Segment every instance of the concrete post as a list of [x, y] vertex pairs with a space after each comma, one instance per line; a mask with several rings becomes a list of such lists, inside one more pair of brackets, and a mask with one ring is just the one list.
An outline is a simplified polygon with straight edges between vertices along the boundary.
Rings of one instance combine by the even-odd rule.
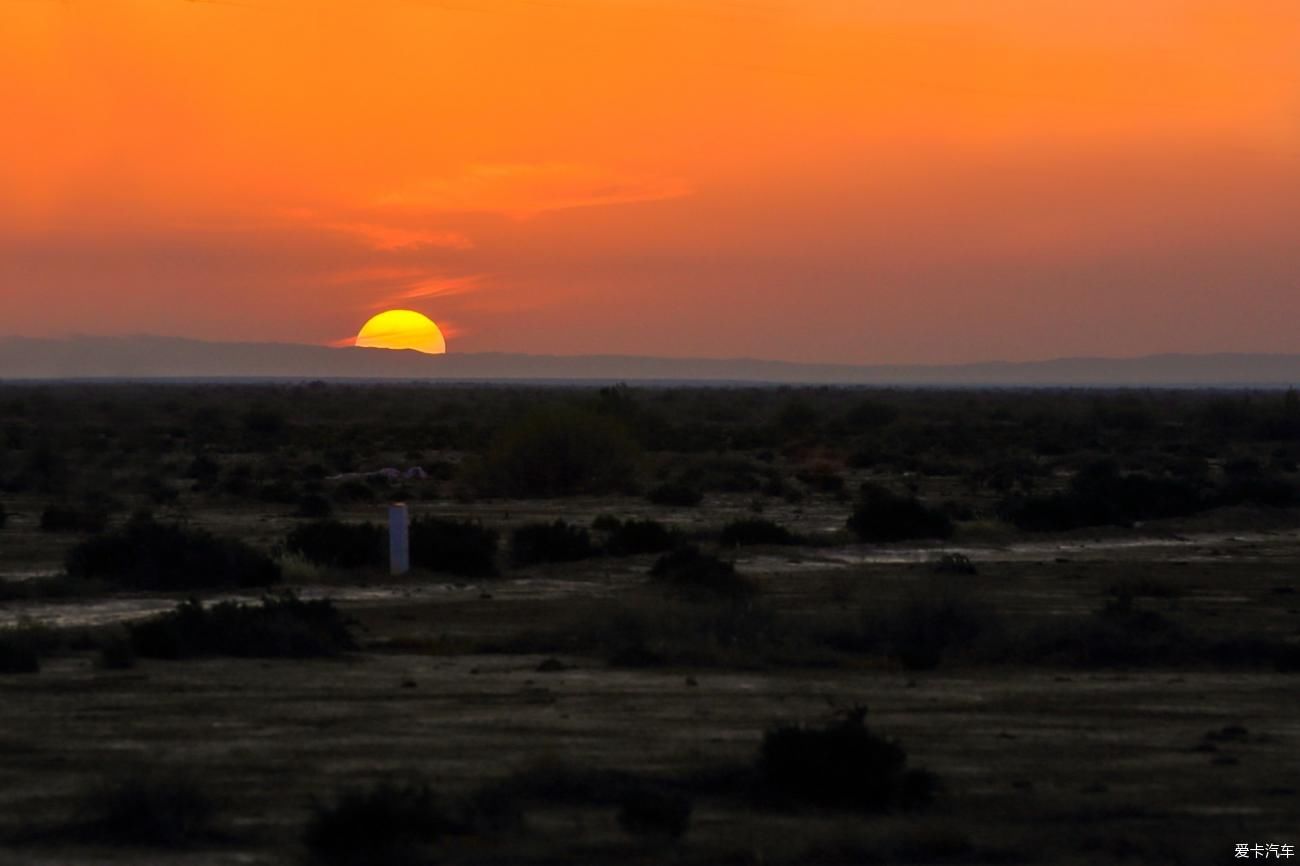
[[409, 541], [409, 523], [407, 506], [403, 503], [393, 503], [389, 507], [390, 574], [395, 575], [403, 575], [410, 571]]

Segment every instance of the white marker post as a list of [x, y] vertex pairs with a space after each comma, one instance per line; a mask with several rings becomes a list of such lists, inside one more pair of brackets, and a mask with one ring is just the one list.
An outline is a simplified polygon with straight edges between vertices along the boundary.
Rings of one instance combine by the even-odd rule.
[[393, 503], [389, 507], [390, 574], [395, 575], [404, 575], [410, 570], [409, 544], [409, 524], [407, 506], [403, 503]]

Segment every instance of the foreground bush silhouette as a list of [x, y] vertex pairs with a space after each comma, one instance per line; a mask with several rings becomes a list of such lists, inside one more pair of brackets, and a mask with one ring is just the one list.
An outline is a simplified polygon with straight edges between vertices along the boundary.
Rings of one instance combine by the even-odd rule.
[[753, 545], [793, 545], [801, 543], [801, 539], [783, 527], [769, 520], [758, 518], [736, 520], [726, 525], [720, 533], [720, 543], [726, 547]]
[[66, 569], [70, 577], [103, 580], [125, 587], [165, 591], [231, 587], [246, 588], [270, 586], [281, 578], [280, 568], [269, 556], [238, 540], [219, 538], [203, 530], [145, 520], [133, 520], [123, 528], [84, 540], [69, 550], [66, 559]]
[[670, 589], [689, 598], [723, 597], [733, 599], [742, 599], [755, 595], [757, 588], [750, 579], [738, 573], [733, 564], [726, 562], [711, 554], [704, 553], [695, 545], [686, 545], [662, 556], [654, 563], [650, 573], [653, 580]]
[[316, 564], [336, 568], [352, 569], [383, 566], [386, 557], [387, 535], [385, 529], [372, 523], [351, 524], [333, 520], [323, 520], [295, 527], [287, 536], [285, 548]]
[[689, 827], [693, 808], [690, 798], [679, 792], [663, 787], [644, 785], [628, 790], [621, 798], [618, 819], [621, 827], [628, 833], [635, 836], [676, 840], [684, 836]]
[[430, 862], [431, 846], [451, 828], [451, 823], [427, 785], [384, 782], [369, 788], [349, 788], [341, 792], [333, 804], [316, 803], [303, 837], [311, 862], [320, 866], [414, 866]]
[[514, 530], [511, 536], [511, 560], [516, 565], [527, 565], [537, 563], [570, 562], [592, 557], [595, 553], [588, 531], [584, 528], [571, 525], [562, 520], [557, 520], [552, 523], [533, 523], [522, 526]]
[[918, 539], [945, 539], [952, 536], [954, 529], [951, 519], [942, 511], [928, 506], [914, 498], [899, 495], [877, 485], [863, 484], [858, 503], [847, 522], [847, 527], [864, 541], [891, 542]]
[[703, 498], [703, 493], [699, 488], [683, 482], [666, 482], [651, 489], [647, 494], [647, 498], [651, 503], [664, 506], [691, 507], [699, 505]]
[[897, 808], [914, 809], [930, 803], [937, 785], [936, 777], [925, 771], [906, 768], [907, 754], [899, 743], [872, 733], [865, 724], [866, 708], [857, 708], [824, 728], [812, 728], [795, 725], [778, 726], [768, 730], [763, 738], [758, 763], [761, 784], [766, 795], [791, 806], [806, 805], [876, 812]]
[[48, 505], [43, 511], [40, 520], [40, 530], [48, 532], [83, 532], [90, 533], [101, 532], [107, 524], [108, 516], [103, 510], [88, 507], [84, 508], [61, 504]]
[[625, 426], [615, 418], [572, 407], [554, 406], [537, 410], [502, 431], [491, 444], [479, 468], [477, 485], [484, 493], [523, 497], [552, 497], [586, 493], [590, 494], [623, 491], [635, 474], [639, 448]]
[[203, 841], [212, 835], [212, 824], [218, 810], [216, 801], [197, 779], [188, 774], [174, 771], [145, 770], [102, 782], [86, 795], [82, 804], [80, 834], [92, 840], [112, 844], [160, 847], [179, 847]]
[[40, 654], [33, 642], [24, 634], [22, 629], [8, 629], [0, 631], [0, 674], [38, 673], [40, 669]]
[[206, 608], [196, 600], [185, 602], [172, 611], [129, 626], [131, 645], [140, 656], [165, 659], [181, 659], [203, 656], [264, 657], [304, 658], [336, 655], [357, 648], [346, 620], [330, 600], [303, 601], [290, 594], [264, 599], [259, 606], [226, 601]]
[[625, 520], [609, 517], [597, 518], [593, 525], [593, 529], [606, 534], [604, 551], [611, 556], [626, 556], [651, 553], [659, 553], [670, 550], [676, 542], [674, 534], [668, 527], [658, 521], [631, 519]]
[[472, 577], [484, 577], [497, 575], [496, 555], [498, 544], [498, 533], [473, 521], [459, 521], [433, 517], [418, 517], [410, 522], [409, 537], [411, 562], [414, 567]]

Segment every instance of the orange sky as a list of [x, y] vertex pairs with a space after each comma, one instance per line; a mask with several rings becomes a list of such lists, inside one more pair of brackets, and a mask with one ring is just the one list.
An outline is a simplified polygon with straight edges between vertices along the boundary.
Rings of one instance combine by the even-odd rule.
[[1300, 5], [1293, 0], [510, 0], [0, 0], [0, 334], [143, 333], [331, 344], [389, 305], [419, 310], [446, 326], [451, 350], [762, 357], [853, 362], [935, 362], [1170, 351], [1300, 351]]

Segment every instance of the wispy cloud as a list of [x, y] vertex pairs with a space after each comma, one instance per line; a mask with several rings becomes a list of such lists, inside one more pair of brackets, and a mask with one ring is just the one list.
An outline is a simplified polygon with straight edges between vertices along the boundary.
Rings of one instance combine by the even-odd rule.
[[692, 195], [693, 188], [681, 178], [621, 174], [598, 166], [566, 163], [484, 164], [470, 166], [458, 175], [421, 181], [379, 197], [374, 204], [382, 208], [411, 212], [438, 213], [497, 213], [523, 219], [549, 211], [659, 201]]

